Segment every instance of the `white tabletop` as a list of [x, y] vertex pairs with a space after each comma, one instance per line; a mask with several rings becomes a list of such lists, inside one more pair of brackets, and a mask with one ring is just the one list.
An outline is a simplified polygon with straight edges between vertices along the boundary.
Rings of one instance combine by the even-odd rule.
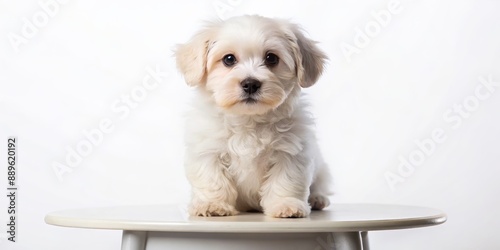
[[339, 232], [385, 230], [411, 228], [437, 225], [446, 222], [446, 215], [441, 211], [434, 209], [422, 207], [394, 205], [368, 204], [333, 204], [329, 209], [321, 211], [313, 211], [308, 218], [295, 218], [283, 219], [267, 217], [260, 213], [243, 213], [235, 216], [223, 217], [196, 217], [188, 216], [184, 206], [170, 205], [154, 205], [109, 207], [59, 211], [48, 214], [45, 218], [46, 223], [59, 226], [83, 228], [128, 230], [141, 231], [190, 232], [245, 232], [258, 233], [269, 232], [278, 233], [301, 232]]

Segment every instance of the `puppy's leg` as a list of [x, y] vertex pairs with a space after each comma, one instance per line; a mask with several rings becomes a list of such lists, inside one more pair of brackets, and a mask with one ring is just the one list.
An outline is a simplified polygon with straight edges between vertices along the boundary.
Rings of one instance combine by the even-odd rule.
[[310, 188], [310, 193], [308, 201], [311, 206], [313, 210], [321, 210], [329, 205], [330, 203], [328, 196], [332, 194], [329, 186], [331, 177], [330, 176], [329, 169], [325, 163], [321, 162], [320, 165], [316, 166], [317, 169]]
[[188, 180], [189, 180], [192, 186], [192, 199], [189, 208], [190, 215], [197, 216], [229, 216], [237, 214], [238, 212], [235, 208], [237, 195], [237, 191], [234, 184], [225, 167], [221, 162], [220, 158], [216, 155], [208, 156], [198, 157], [193, 161], [192, 159], [188, 162], [186, 167]]
[[262, 195], [261, 205], [266, 215], [274, 217], [305, 217], [309, 215], [311, 209], [307, 201], [309, 194], [309, 188], [311, 181], [311, 161], [301, 153], [298, 155], [291, 155], [284, 152], [276, 152], [271, 158], [271, 166], [266, 175], [267, 177], [261, 189], [261, 197]]

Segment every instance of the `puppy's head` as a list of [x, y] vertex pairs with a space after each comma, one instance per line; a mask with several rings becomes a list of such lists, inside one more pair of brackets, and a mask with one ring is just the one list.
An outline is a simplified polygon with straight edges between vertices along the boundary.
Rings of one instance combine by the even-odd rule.
[[295, 89], [302, 87], [306, 88], [313, 85], [321, 74], [327, 56], [316, 46], [315, 42], [305, 37], [297, 25], [285, 21], [257, 16], [242, 16], [208, 24], [205, 28], [198, 32], [188, 43], [179, 45], [176, 51], [177, 66], [184, 76], [189, 85], [203, 88], [211, 93], [215, 103], [225, 111], [238, 114], [262, 114], [281, 105]]

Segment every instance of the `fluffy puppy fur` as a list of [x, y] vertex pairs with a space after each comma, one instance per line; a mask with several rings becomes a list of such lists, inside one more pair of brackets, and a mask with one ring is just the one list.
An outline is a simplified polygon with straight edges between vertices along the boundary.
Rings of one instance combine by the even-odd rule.
[[322, 209], [329, 205], [329, 171], [320, 154], [312, 128], [313, 122], [304, 102], [300, 97], [301, 88], [306, 88], [315, 84], [322, 72], [327, 58], [314, 41], [306, 38], [298, 26], [287, 21], [256, 16], [243, 16], [209, 23], [192, 37], [190, 41], [177, 47], [176, 54], [177, 65], [189, 86], [196, 86], [196, 97], [193, 110], [189, 113], [186, 126], [186, 150], [185, 166], [187, 177], [192, 187], [192, 198], [189, 209], [190, 215], [203, 216], [225, 216], [234, 215], [241, 211], [262, 211], [271, 217], [306, 217], [312, 209]]

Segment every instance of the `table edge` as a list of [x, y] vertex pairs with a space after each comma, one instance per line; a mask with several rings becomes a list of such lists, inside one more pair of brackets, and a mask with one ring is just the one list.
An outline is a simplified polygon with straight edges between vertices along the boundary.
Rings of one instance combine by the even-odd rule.
[[[271, 226], [267, 225], [266, 228], [258, 227], [264, 222], [234, 222], [235, 226], [228, 226], [226, 221], [223, 227], [215, 223], [207, 224], [203, 224], [194, 222], [189, 224], [172, 222], [167, 224], [163, 222], [159, 223], [148, 223], [132, 221], [117, 221], [107, 220], [109, 221], [96, 220], [55, 217], [48, 214], [44, 219], [47, 224], [64, 227], [92, 229], [146, 231], [179, 232], [189, 232], [198, 233], [202, 232], [223, 233], [284, 233], [317, 232], [342, 232], [365, 231], [377, 231], [403, 229], [426, 227], [439, 225], [447, 221], [447, 215], [443, 213], [433, 216], [405, 219], [361, 221], [326, 222], [321, 226], [316, 225], [308, 227], [301, 223], [301, 227], [294, 227], [297, 223], [285, 223], [273, 222]], [[81, 225], [75, 226], [75, 222]], [[109, 225], [112, 221], [114, 225]]]

